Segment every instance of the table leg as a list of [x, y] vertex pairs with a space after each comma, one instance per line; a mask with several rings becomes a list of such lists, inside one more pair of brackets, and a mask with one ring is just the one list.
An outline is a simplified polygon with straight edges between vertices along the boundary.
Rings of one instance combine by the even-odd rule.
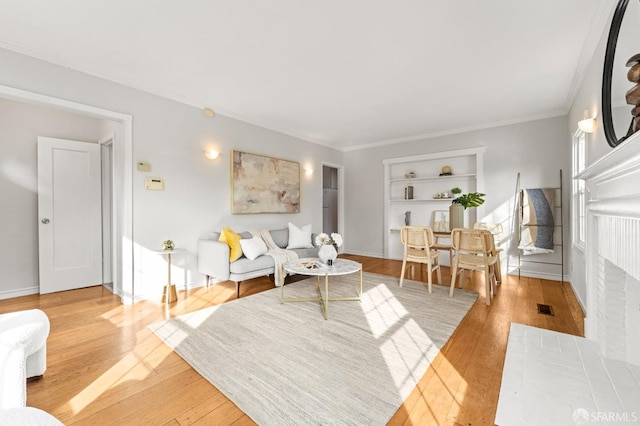
[[171, 253], [167, 253], [168, 269], [168, 283], [164, 286], [163, 293], [161, 303], [173, 303], [177, 301], [177, 295], [175, 285], [171, 283]]

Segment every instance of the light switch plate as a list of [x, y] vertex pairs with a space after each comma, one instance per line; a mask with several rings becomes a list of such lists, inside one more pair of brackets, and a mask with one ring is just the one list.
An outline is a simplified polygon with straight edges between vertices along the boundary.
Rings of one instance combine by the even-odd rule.
[[151, 167], [150, 163], [144, 161], [140, 161], [138, 162], [137, 163], [137, 170], [140, 171], [147, 172], [151, 170]]
[[145, 189], [150, 190], [163, 190], [164, 188], [164, 180], [161, 178], [154, 178], [148, 177], [146, 178], [145, 179]]

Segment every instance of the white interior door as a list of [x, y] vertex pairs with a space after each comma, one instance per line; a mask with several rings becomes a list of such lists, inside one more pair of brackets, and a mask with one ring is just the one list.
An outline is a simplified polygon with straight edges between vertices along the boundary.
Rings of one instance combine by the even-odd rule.
[[49, 138], [38, 137], [38, 195], [40, 294], [102, 284], [101, 197], [101, 181], [100, 148], [98, 144]]

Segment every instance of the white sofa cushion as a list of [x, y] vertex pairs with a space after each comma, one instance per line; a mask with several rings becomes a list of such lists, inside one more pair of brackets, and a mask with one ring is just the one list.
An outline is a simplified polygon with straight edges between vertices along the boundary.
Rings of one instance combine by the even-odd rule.
[[260, 237], [254, 237], [249, 239], [241, 239], [240, 244], [242, 248], [242, 251], [247, 258], [251, 260], [255, 260], [259, 256], [267, 252], [267, 247], [262, 238]]
[[305, 225], [300, 228], [290, 222], [288, 225], [289, 229], [289, 240], [286, 249], [309, 248], [313, 248], [313, 244], [311, 238], [311, 224]]

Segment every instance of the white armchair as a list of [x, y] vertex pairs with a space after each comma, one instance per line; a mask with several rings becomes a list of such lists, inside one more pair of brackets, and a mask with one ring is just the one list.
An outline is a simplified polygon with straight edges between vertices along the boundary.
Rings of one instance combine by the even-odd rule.
[[46, 369], [46, 342], [50, 329], [49, 319], [43, 311], [36, 309], [4, 314], [0, 314], [0, 425], [27, 426], [25, 425], [58, 426], [64, 425], [57, 419], [43, 410], [33, 407], [27, 407], [27, 378], [42, 376]]
[[0, 314], [0, 409], [5, 409], [26, 406], [26, 379], [43, 375], [46, 369], [46, 342], [50, 329], [49, 319], [43, 311], [36, 309]]
[[26, 375], [24, 351], [19, 348], [0, 343], [0, 410], [26, 406]]

